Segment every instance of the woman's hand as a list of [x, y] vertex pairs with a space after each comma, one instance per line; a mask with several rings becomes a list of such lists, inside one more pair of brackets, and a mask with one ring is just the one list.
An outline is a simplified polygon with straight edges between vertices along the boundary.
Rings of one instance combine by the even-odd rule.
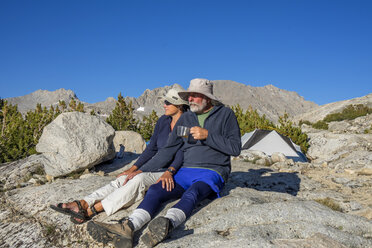
[[127, 176], [124, 182], [123, 181], [123, 186], [130, 180], [134, 178], [135, 176], [143, 172], [141, 170], [137, 170], [133, 172], [132, 172], [129, 174]]
[[116, 176], [119, 177], [124, 175], [128, 175], [133, 172], [134, 172], [139, 168], [135, 165], [132, 166], [132, 167], [127, 170], [126, 170], [118, 175]]
[[167, 190], [168, 191], [172, 191], [174, 187], [174, 185], [173, 174], [171, 172], [167, 171], [165, 172], [164, 172], [162, 176], [158, 179], [156, 183], [160, 182], [161, 180], [162, 184], [162, 188]]

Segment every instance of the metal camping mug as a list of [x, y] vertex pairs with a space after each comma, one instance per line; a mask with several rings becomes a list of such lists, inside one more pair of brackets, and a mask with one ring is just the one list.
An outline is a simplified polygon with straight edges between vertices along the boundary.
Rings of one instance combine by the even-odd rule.
[[183, 137], [186, 138], [188, 137], [190, 133], [190, 129], [189, 127], [181, 126], [177, 126], [177, 136]]

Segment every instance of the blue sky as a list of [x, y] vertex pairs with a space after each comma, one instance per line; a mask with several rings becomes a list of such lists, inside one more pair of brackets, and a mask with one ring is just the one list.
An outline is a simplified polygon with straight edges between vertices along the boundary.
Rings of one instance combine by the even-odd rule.
[[238, 1], [176, 0], [90, 1], [76, 0], [36, 0], [30, 1], [0, 0], [0, 97], [5, 98], [25, 95], [39, 89], [54, 90], [61, 88], [74, 90], [80, 100], [91, 103], [102, 101], [111, 96], [116, 98], [120, 91], [125, 96], [139, 97], [145, 90], [177, 83], [186, 88], [192, 78], [201, 77], [213, 80], [232, 80], [252, 86], [262, 86], [270, 84], [282, 89], [296, 92], [307, 100], [322, 104], [359, 97], [372, 92], [372, 1], [366, 0], [276, 0]]

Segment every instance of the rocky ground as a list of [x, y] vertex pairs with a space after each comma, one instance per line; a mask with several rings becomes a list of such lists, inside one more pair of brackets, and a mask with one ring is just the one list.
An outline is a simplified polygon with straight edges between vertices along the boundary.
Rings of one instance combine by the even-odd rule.
[[[340, 173], [331, 168], [324, 167], [314, 168], [311, 163], [290, 164], [278, 163], [271, 166], [264, 166], [238, 160], [234, 160], [232, 173], [223, 193], [223, 197], [213, 201], [205, 200], [184, 225], [176, 229], [169, 239], [158, 247], [213, 247], [217, 246], [230, 247], [311, 247], [315, 244], [319, 247], [372, 247], [371, 185], [371, 175]], [[92, 240], [86, 231], [86, 225], [73, 225], [68, 217], [51, 210], [49, 204], [77, 199], [112, 180], [117, 171], [112, 171], [105, 176], [94, 173], [83, 174], [79, 179], [65, 178], [48, 183], [17, 188], [2, 193], [0, 209], [0, 247], [103, 247], [103, 245]], [[103, 213], [94, 218], [103, 221], [115, 221], [127, 215], [136, 205], [126, 210], [122, 210], [109, 218]], [[137, 247], [144, 247], [137, 233], [135, 240]], [[173, 204], [169, 202], [162, 212]], [[111, 167], [109, 163], [106, 167]]]
[[[274, 155], [269, 158], [264, 154], [243, 152], [241, 156], [232, 159], [232, 172], [220, 198], [213, 201], [206, 200], [200, 204], [186, 223], [174, 230], [169, 238], [157, 247], [328, 247], [372, 247], [372, 134], [360, 130], [370, 127], [372, 120], [371, 115], [347, 122], [331, 123], [331, 130], [322, 131], [303, 126], [310, 138], [310, 148], [307, 154], [312, 160], [306, 163], [294, 162], [279, 156], [274, 160]], [[84, 172], [74, 173], [57, 178], [43, 175], [41, 155], [35, 155], [22, 160], [0, 165], [0, 247], [105, 247], [94, 241], [86, 231], [86, 224], [74, 225], [68, 217], [50, 209], [49, 205], [81, 198], [114, 179], [116, 175], [132, 164], [139, 155], [135, 153], [125, 152], [123, 158], [101, 164]], [[103, 213], [93, 218], [100, 221], [114, 222], [128, 215], [139, 203], [108, 217]], [[139, 238], [143, 230], [135, 235], [135, 247], [144, 247]], [[168, 202], [160, 214], [164, 213], [175, 202]], [[137, 151], [143, 147], [131, 147]], [[128, 141], [133, 139], [122, 136]], [[127, 149], [131, 146], [125, 142]]]

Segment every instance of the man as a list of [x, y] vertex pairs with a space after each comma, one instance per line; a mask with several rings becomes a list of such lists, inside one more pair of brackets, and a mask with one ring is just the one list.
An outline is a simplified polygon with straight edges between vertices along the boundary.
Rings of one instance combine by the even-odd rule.
[[[209, 196], [218, 196], [228, 178], [231, 169], [230, 156], [239, 156], [241, 148], [240, 130], [235, 116], [232, 110], [221, 105], [218, 100], [213, 94], [213, 83], [206, 79], [192, 79], [187, 91], [179, 92], [179, 96], [183, 99], [188, 100], [191, 111], [184, 113], [178, 121], [165, 147], [142, 167], [161, 167], [170, 160], [179, 149], [184, 152], [184, 160], [181, 168], [177, 168], [168, 171], [175, 176], [151, 186], [142, 202], [132, 214], [117, 224], [108, 224], [97, 222], [88, 223], [88, 231], [93, 238], [101, 242], [107, 242], [112, 241], [116, 247], [133, 247], [133, 233], [140, 229], [155, 216], [162, 203], [171, 199], [181, 198], [179, 202], [169, 209], [164, 217], [159, 217], [153, 220], [148, 226], [148, 231], [141, 238], [146, 245], [152, 247], [164, 240], [171, 231], [185, 221], [191, 214], [197, 203]], [[178, 126], [190, 127], [190, 133], [188, 137], [177, 136], [177, 130]]]

